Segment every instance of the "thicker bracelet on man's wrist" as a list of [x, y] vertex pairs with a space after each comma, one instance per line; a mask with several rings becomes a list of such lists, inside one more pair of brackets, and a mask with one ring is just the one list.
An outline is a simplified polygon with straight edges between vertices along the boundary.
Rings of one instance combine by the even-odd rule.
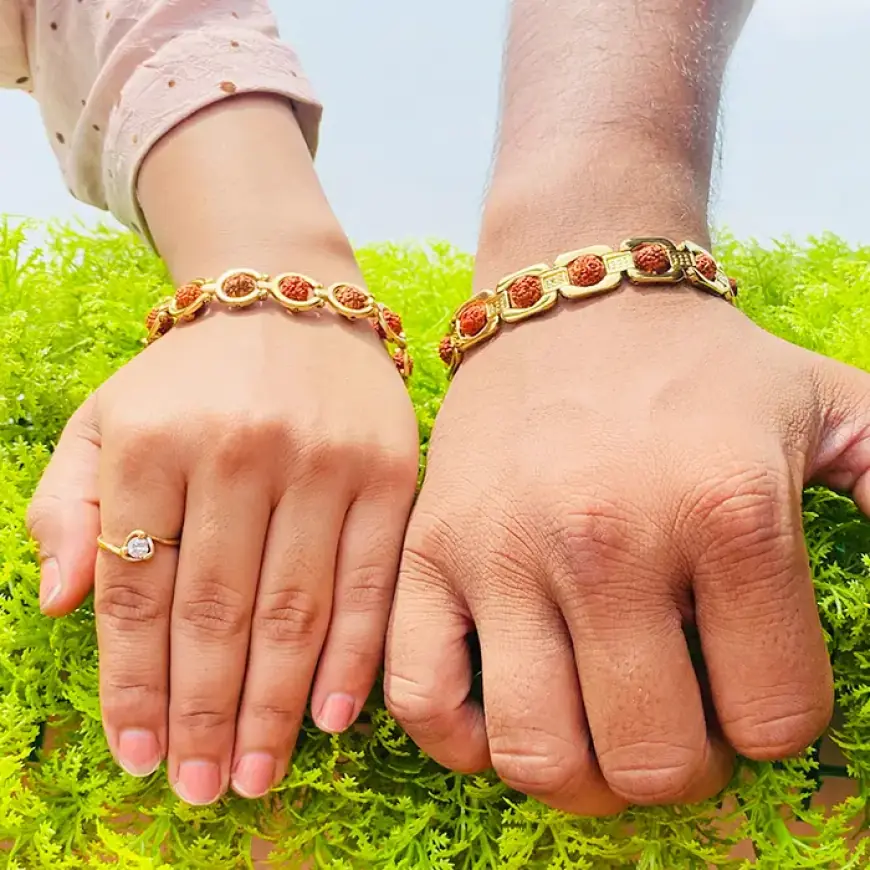
[[180, 286], [173, 295], [151, 309], [146, 319], [147, 336], [145, 342], [149, 345], [178, 324], [194, 320], [213, 303], [220, 303], [231, 309], [243, 309], [270, 299], [276, 302], [285, 310], [293, 314], [325, 308], [349, 320], [367, 320], [380, 338], [403, 378], [409, 378], [414, 365], [406, 347], [406, 340], [400, 316], [377, 300], [368, 290], [347, 282], [339, 282], [328, 287], [301, 273], [287, 272], [271, 277], [251, 269], [235, 269], [226, 272], [215, 280], [196, 279]]
[[737, 293], [737, 282], [727, 277], [709, 251], [688, 240], [678, 244], [661, 237], [643, 237], [625, 240], [617, 251], [605, 246], [592, 246], [561, 254], [553, 264], [540, 263], [511, 274], [500, 280], [494, 290], [483, 290], [461, 306], [451, 319], [449, 331], [439, 344], [439, 355], [453, 375], [458, 368], [466, 351], [493, 336], [503, 324], [519, 322], [551, 309], [560, 299], [581, 299], [617, 290], [626, 279], [637, 285], [676, 284], [685, 281], [699, 289], [733, 303]]

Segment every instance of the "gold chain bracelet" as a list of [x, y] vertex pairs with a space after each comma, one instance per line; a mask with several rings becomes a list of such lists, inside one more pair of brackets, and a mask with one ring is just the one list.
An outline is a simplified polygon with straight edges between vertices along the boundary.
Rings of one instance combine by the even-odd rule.
[[250, 269], [234, 269], [226, 272], [216, 280], [197, 279], [178, 287], [174, 295], [155, 306], [146, 317], [147, 336], [145, 342], [149, 344], [165, 334], [177, 324], [192, 320], [204, 312], [210, 303], [219, 302], [233, 309], [242, 309], [271, 298], [287, 311], [293, 314], [325, 307], [350, 320], [367, 320], [381, 339], [403, 378], [410, 376], [414, 364], [406, 348], [406, 340], [400, 316], [378, 301], [367, 290], [346, 282], [337, 283], [328, 287], [303, 274], [289, 272], [270, 277]]
[[617, 290], [625, 278], [636, 284], [675, 284], [685, 280], [696, 287], [733, 303], [737, 293], [736, 281], [728, 278], [707, 250], [689, 241], [677, 244], [665, 238], [650, 237], [629, 239], [623, 242], [618, 250], [605, 246], [593, 246], [561, 254], [551, 266], [545, 263], [537, 264], [507, 276], [497, 283], [495, 291], [483, 290], [461, 306], [451, 320], [448, 334], [440, 342], [438, 354], [454, 375], [466, 351], [493, 336], [503, 323], [519, 322], [552, 308], [560, 298], [579, 299]]

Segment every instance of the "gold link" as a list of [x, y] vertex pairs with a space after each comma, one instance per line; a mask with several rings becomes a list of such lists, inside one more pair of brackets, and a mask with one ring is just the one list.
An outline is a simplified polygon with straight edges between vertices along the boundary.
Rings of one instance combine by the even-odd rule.
[[544, 293], [554, 292], [559, 291], [562, 287], [569, 286], [571, 282], [567, 268], [558, 266], [546, 271], [540, 276]]
[[683, 268], [694, 268], [694, 255], [689, 251], [677, 249], [671, 256], [672, 261], [674, 265], [678, 265]]
[[604, 263], [608, 274], [617, 274], [625, 272], [634, 267], [634, 261], [631, 252], [618, 251], [605, 254], [603, 256]]
[[[545, 263], [540, 263], [514, 273], [505, 277], [497, 284], [495, 294], [492, 301], [492, 306], [496, 315], [501, 321], [510, 323], [524, 320], [550, 308], [556, 303], [558, 296], [557, 290], [547, 288], [543, 280], [554, 271], [552, 267]], [[515, 305], [511, 297], [511, 290], [516, 283], [526, 278], [531, 278], [540, 285], [540, 296], [533, 304], [522, 307]]]
[[[451, 321], [450, 328], [454, 346], [461, 356], [467, 350], [492, 336], [498, 329], [500, 325], [500, 311], [503, 304], [491, 290], [485, 290], [478, 293], [459, 308]], [[476, 333], [472, 335], [466, 335], [461, 330], [461, 317], [468, 308], [479, 304], [483, 305], [486, 319], [482, 328]]]
[[[677, 246], [668, 239], [659, 237], [638, 237], [623, 241], [621, 249], [630, 252], [632, 256], [632, 265], [626, 269], [627, 277], [634, 283], [639, 284], [668, 283], [678, 283], [685, 278], [684, 268], [676, 262]], [[669, 267], [665, 272], [649, 273], [640, 270], [634, 263], [634, 252], [638, 249], [647, 246], [654, 246], [662, 248], [665, 252], [670, 263]]]
[[[296, 313], [313, 309], [319, 308], [325, 305], [325, 298], [320, 294], [323, 289], [323, 285], [303, 273], [285, 272], [277, 275], [265, 282], [269, 295], [286, 310], [292, 313]], [[288, 298], [281, 292], [281, 285], [284, 280], [295, 280], [308, 288], [310, 294], [307, 298], [300, 300]]]
[[490, 294], [487, 299], [487, 307], [492, 313], [496, 319], [500, 318], [503, 312], [511, 307], [507, 288], [494, 293], [485, 290], [483, 293]]

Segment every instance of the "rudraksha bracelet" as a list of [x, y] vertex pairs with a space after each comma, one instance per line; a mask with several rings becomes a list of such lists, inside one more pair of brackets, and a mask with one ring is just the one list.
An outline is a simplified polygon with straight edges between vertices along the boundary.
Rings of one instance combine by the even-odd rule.
[[145, 342], [149, 344], [165, 334], [177, 324], [193, 320], [204, 312], [211, 303], [219, 302], [233, 309], [243, 309], [271, 298], [291, 314], [326, 308], [350, 320], [367, 320], [379, 336], [403, 378], [410, 376], [414, 364], [406, 348], [406, 340], [400, 316], [378, 301], [370, 292], [353, 284], [342, 282], [327, 287], [304, 274], [288, 272], [271, 277], [250, 269], [234, 269], [226, 272], [215, 280], [196, 279], [178, 287], [174, 295], [161, 302], [150, 311], [146, 319], [147, 336]]
[[454, 375], [466, 351], [493, 336], [503, 323], [519, 322], [552, 308], [560, 298], [579, 299], [617, 290], [625, 278], [636, 284], [673, 284], [686, 281], [695, 287], [733, 303], [737, 293], [736, 281], [728, 278], [708, 251], [689, 241], [677, 244], [665, 238], [645, 237], [625, 240], [617, 251], [605, 246], [593, 246], [561, 254], [552, 265], [540, 263], [502, 278], [493, 290], [483, 290], [461, 306], [451, 319], [449, 332], [440, 342], [438, 354]]

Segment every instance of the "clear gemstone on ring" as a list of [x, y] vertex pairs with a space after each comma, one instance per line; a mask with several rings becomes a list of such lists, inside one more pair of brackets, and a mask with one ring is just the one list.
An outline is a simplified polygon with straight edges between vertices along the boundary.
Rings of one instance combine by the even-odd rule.
[[137, 561], [145, 560], [151, 557], [154, 552], [154, 541], [148, 536], [138, 536], [132, 538], [127, 542], [126, 549], [127, 556], [132, 560]]

